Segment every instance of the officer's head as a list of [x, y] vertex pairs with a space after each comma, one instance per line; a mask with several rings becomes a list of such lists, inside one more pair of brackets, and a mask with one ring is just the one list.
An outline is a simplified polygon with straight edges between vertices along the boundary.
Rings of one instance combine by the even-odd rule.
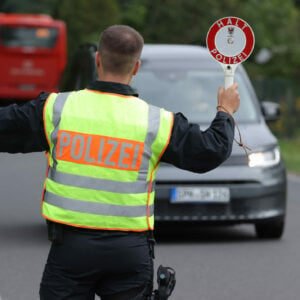
[[132, 76], [136, 74], [140, 65], [140, 57], [144, 42], [142, 36], [134, 29], [128, 26], [122, 25], [113, 25], [104, 30], [101, 35], [97, 53], [96, 54], [96, 63], [99, 79], [103, 79], [103, 77], [112, 77], [119, 78], [117, 77], [129, 78], [129, 82]]

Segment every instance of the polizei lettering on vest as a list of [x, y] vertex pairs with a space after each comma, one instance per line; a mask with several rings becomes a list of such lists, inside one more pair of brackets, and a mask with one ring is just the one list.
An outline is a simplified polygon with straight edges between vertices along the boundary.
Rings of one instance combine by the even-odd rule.
[[57, 153], [57, 159], [77, 163], [94, 165], [111, 168], [138, 171], [141, 163], [144, 144], [136, 141], [104, 136], [81, 133], [61, 130], [58, 134]]

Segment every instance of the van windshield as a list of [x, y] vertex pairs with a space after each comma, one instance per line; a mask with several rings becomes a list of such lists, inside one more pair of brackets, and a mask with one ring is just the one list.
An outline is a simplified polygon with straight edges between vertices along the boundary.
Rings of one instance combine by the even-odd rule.
[[[130, 85], [139, 92], [139, 97], [152, 104], [166, 109], [173, 112], [182, 112], [191, 122], [200, 123], [208, 123], [212, 121], [216, 113], [218, 87], [224, 85], [224, 77], [222, 69], [218, 70], [211, 69], [203, 69], [178, 67], [173, 69], [168, 67], [162, 68], [162, 64], [156, 65], [152, 69], [150, 62], [143, 69], [143, 66]], [[239, 110], [235, 115], [236, 120], [243, 122], [252, 122], [258, 120], [258, 115], [253, 100], [241, 74], [235, 73], [235, 81], [239, 83], [239, 90], [241, 102]]]

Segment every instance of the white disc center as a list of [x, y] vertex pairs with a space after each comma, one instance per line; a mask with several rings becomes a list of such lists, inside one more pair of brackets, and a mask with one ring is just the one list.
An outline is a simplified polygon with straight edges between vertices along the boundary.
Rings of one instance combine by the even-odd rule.
[[246, 37], [243, 31], [239, 27], [232, 25], [228, 25], [223, 27], [217, 32], [215, 39], [215, 42], [216, 48], [222, 55], [230, 57], [239, 55], [244, 49], [246, 44]]

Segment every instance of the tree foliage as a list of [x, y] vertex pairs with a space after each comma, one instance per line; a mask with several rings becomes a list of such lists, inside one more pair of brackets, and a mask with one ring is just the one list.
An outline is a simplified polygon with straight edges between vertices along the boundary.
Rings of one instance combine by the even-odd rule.
[[87, 0], [60, 0], [59, 5], [56, 11], [56, 17], [65, 21], [68, 29], [69, 45], [70, 52], [74, 50], [80, 43], [85, 42], [97, 41], [102, 30], [108, 26], [120, 22], [120, 13], [118, 3], [113, 0]]
[[[184, 43], [205, 45], [207, 32], [213, 22], [226, 16], [236, 16], [240, 17], [249, 23], [255, 34], [256, 43], [254, 52], [246, 64], [252, 76], [281, 76], [290, 77], [299, 76], [300, 56], [300, 34], [298, 28], [298, 24], [300, 20], [299, 13], [299, 1], [288, 0], [284, 1], [280, 0], [270, 0], [266, 1], [256, 0], [222, 0], [218, 1], [202, 0], [203, 1], [194, 0], [119, 0], [122, 16], [122, 21], [127, 24], [132, 25], [142, 32], [146, 42], [153, 43]], [[269, 51], [270, 55], [270, 59], [262, 64], [258, 64], [255, 59], [257, 54], [263, 49]]]
[[[147, 41], [151, 42], [178, 43], [200, 44], [205, 45], [207, 31], [213, 22], [222, 17], [226, 16], [221, 8], [221, 2], [219, 1], [177, 0], [154, 0], [152, 1], [147, 1], [147, 14], [145, 18], [144, 26], [142, 30]], [[228, 6], [227, 8], [228, 12], [230, 10]]]
[[53, 10], [53, 8], [59, 0], [20, 0], [1, 0], [0, 3], [0, 11], [10, 13], [27, 13], [38, 14], [42, 13], [47, 14], [51, 14]]
[[[293, 0], [287, 0], [283, 1], [279, 0], [270, 0], [266, 1], [256, 0], [249, 0], [244, 2], [242, 7], [237, 12], [237, 14], [246, 20], [253, 28], [255, 35], [255, 50], [251, 60], [252, 64], [250, 68], [256, 73], [261, 73], [270, 76], [288, 76], [292, 77], [299, 71], [295, 68], [295, 64], [299, 65], [300, 54], [299, 33], [298, 27], [299, 17], [299, 11], [295, 6]], [[259, 65], [253, 63], [255, 56], [261, 49], [268, 49], [273, 57], [265, 64]]]
[[[300, 19], [299, 13], [300, 7], [300, 1], [286, 0], [270, 0], [266, 1], [256, 0], [221, 0], [217, 1], [205, 0], [91, 0], [21, 0], [1, 0], [0, 5], [0, 11], [10, 12], [47, 13], [66, 22], [68, 30], [68, 45], [70, 54], [81, 43], [85, 41], [97, 41], [100, 33], [105, 27], [112, 24], [121, 23], [131, 25], [142, 33], [147, 43], [184, 43], [205, 45], [207, 31], [213, 22], [220, 18], [231, 15], [240, 17], [248, 22], [254, 30], [256, 41], [255, 50], [246, 65], [252, 76], [280, 76], [291, 77], [300, 76], [300, 33], [298, 27]], [[258, 64], [255, 58], [262, 48], [270, 52], [270, 59], [263, 64]]]

